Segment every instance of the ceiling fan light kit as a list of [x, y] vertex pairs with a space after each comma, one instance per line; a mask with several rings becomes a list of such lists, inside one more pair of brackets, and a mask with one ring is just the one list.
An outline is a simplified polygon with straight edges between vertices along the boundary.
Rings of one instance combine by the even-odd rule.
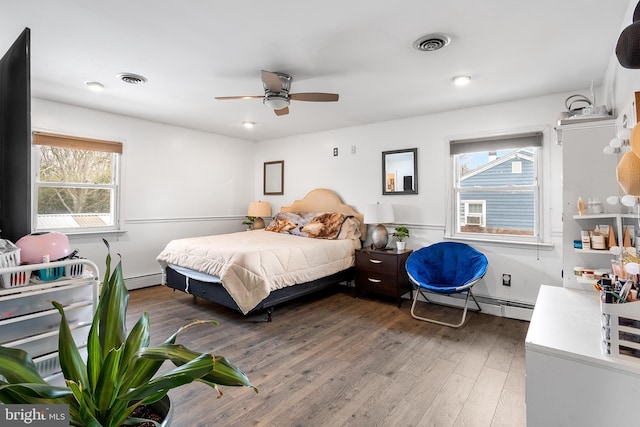
[[270, 108], [274, 110], [279, 110], [289, 106], [289, 100], [286, 96], [274, 95], [266, 95], [263, 100], [263, 103]]
[[273, 72], [262, 70], [262, 79], [263, 87], [265, 92], [264, 96], [234, 96], [214, 97], [218, 100], [245, 99], [254, 99], [259, 98], [263, 99], [263, 104], [274, 110], [277, 116], [285, 115], [289, 113], [289, 105], [291, 100], [317, 102], [336, 102], [339, 98], [339, 94], [327, 93], [289, 93], [292, 79], [290, 75], [278, 72]]

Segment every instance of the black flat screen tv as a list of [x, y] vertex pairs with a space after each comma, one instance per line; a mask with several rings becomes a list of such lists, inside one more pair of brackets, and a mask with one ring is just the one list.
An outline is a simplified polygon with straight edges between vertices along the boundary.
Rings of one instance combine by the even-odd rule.
[[30, 104], [31, 97], [30, 82], [30, 29], [26, 28], [0, 60], [0, 237], [14, 242], [31, 231], [31, 127]]

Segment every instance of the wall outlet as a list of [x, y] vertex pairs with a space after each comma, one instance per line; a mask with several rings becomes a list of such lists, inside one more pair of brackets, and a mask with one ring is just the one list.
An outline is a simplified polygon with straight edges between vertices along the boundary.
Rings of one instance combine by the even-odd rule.
[[333, 156], [338, 156], [338, 147], [334, 147], [336, 148], [333, 148]]
[[356, 146], [354, 145], [355, 146], [351, 146], [351, 154], [356, 154]]
[[511, 275], [509, 274], [503, 274], [502, 277], [502, 282], [503, 286], [511, 286]]

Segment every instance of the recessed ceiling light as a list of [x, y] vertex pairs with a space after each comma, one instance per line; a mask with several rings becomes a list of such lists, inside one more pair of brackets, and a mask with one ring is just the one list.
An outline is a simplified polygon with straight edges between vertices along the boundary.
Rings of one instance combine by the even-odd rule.
[[256, 123], [248, 121], [243, 121], [242, 124], [244, 127], [249, 129], [254, 127]]
[[97, 92], [101, 91], [104, 89], [104, 85], [99, 82], [93, 81], [86, 81], [85, 84], [90, 90]]
[[457, 86], [463, 86], [469, 84], [471, 80], [471, 76], [465, 75], [459, 75], [461, 76], [457, 76], [452, 79], [453, 83]]

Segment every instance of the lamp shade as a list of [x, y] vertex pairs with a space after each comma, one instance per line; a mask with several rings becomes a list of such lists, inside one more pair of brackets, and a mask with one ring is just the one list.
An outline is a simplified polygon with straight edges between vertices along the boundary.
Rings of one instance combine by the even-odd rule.
[[270, 202], [263, 202], [257, 201], [259, 202], [250, 202], [248, 210], [247, 216], [258, 217], [268, 217], [271, 215]]
[[393, 208], [391, 204], [379, 204], [370, 204], [365, 207], [364, 220], [365, 224], [378, 224], [391, 223], [395, 221]]

